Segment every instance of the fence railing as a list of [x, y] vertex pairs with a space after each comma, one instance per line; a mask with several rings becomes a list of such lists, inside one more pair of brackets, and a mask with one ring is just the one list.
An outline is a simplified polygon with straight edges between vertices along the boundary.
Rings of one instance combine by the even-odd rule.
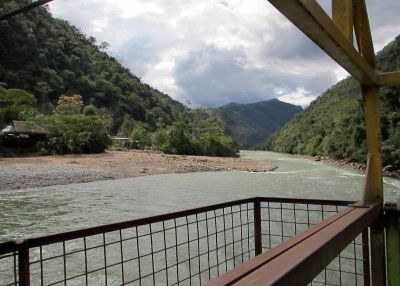
[[[0, 286], [24, 285], [200, 285], [269, 249], [333, 215], [352, 202], [346, 201], [294, 199], [280, 198], [262, 198], [258, 197], [230, 202], [157, 216], [29, 239], [22, 241], [13, 241], [0, 244]], [[358, 237], [315, 278], [311, 285], [369, 285], [368, 229]]]

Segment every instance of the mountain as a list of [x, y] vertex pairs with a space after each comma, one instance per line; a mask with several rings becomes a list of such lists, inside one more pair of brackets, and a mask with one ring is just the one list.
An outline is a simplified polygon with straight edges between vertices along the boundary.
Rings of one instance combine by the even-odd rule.
[[[53, 18], [48, 10], [44, 7], [32, 9], [28, 12], [0, 22], [0, 82], [5, 83], [8, 88], [18, 88], [31, 93], [35, 96], [39, 109], [45, 113], [50, 113], [61, 95], [81, 94], [85, 105], [93, 105], [99, 108], [104, 108], [112, 116], [111, 133], [117, 133], [126, 118], [138, 121], [146, 122], [151, 129], [168, 126], [179, 119], [185, 108], [182, 104], [172, 99], [168, 96], [144, 83], [128, 69], [124, 67], [114, 58], [106, 54], [107, 43], [97, 43], [95, 38], [86, 35], [76, 27], [63, 20]], [[31, 0], [0, 1], [0, 14], [31, 2]]]
[[[109, 46], [107, 42], [97, 43], [95, 38], [86, 35], [81, 31], [64, 20], [53, 18], [45, 5], [0, 22], [0, 130], [12, 121], [25, 121], [45, 127], [49, 132], [46, 144], [46, 151], [61, 153], [82, 153], [101, 152], [110, 144], [109, 135], [128, 137], [133, 148], [157, 149], [167, 153], [220, 156], [236, 156], [238, 146], [231, 136], [225, 136], [223, 123], [209, 110], [197, 109], [191, 110], [163, 93], [149, 86], [105, 52]], [[32, 2], [32, 0], [9, 0], [0, 2], [0, 15]]]
[[[334, 85], [314, 101], [306, 109], [301, 112], [268, 140], [267, 148], [280, 152], [328, 156], [339, 159], [348, 159], [359, 162], [365, 162], [367, 153], [366, 142], [366, 135], [360, 86], [353, 78], [347, 78]], [[382, 145], [384, 164], [400, 166], [400, 86], [394, 87], [383, 87], [380, 91], [381, 102], [382, 140]], [[400, 35], [376, 55], [377, 69], [386, 72], [400, 69]]]
[[214, 109], [215, 113], [222, 118], [225, 123], [226, 132], [234, 138], [239, 143], [242, 148], [248, 148], [261, 142], [269, 135], [275, 132], [280, 128], [296, 114], [302, 110], [301, 107], [280, 101], [276, 99], [249, 104], [230, 103]]

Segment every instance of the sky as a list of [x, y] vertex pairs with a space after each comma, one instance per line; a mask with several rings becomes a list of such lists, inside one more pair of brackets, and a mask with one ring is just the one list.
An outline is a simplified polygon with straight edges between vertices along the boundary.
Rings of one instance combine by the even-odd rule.
[[[304, 107], [332, 85], [349, 75], [265, 0], [81, 0], [77, 1], [63, 0], [54, 0], [50, 5], [50, 10], [54, 17], [65, 19], [82, 30], [86, 34], [95, 37], [99, 43], [104, 41], [110, 44], [107, 52], [147, 83], [181, 102], [190, 101], [193, 106], [215, 107], [232, 102], [249, 103], [275, 98]], [[380, 50], [400, 33], [400, 0], [366, 0], [376, 52]], [[328, 14], [331, 0], [318, 1]]]

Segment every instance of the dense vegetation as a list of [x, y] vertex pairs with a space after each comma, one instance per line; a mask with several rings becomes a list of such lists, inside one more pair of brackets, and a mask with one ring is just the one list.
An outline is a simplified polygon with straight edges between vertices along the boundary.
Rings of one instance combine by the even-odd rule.
[[[179, 118], [184, 107], [166, 95], [143, 83], [127, 69], [120, 65], [116, 59], [105, 54], [107, 43], [97, 43], [93, 37], [87, 37], [77, 28], [62, 20], [52, 18], [49, 12], [42, 8], [38, 8], [0, 23], [0, 81], [6, 83], [9, 88], [19, 88], [34, 94], [38, 104], [38, 109], [48, 114], [56, 104], [60, 95], [81, 94], [85, 104], [91, 104], [99, 108], [104, 107], [110, 114], [112, 119], [111, 126], [111, 132], [118, 132], [126, 115], [135, 120], [148, 122], [152, 128], [165, 127]], [[0, 2], [0, 14], [17, 6], [31, 1], [13, 1]]]
[[[312, 155], [322, 155], [340, 159], [344, 158], [364, 163], [366, 159], [366, 136], [362, 101], [359, 84], [351, 77], [340, 82], [328, 90], [321, 96], [311, 103], [309, 107], [300, 113], [282, 129], [268, 139], [266, 147], [275, 151], [289, 153], [296, 153]], [[382, 135], [384, 158], [384, 164], [400, 165], [400, 86], [395, 87], [385, 87], [380, 90], [381, 104]], [[398, 37], [377, 54], [377, 65], [379, 70], [387, 72], [395, 70], [400, 68], [400, 37]]]
[[294, 117], [294, 115], [303, 109], [299, 106], [293, 105], [288, 103], [282, 102], [276, 99], [249, 104], [231, 103], [220, 107], [214, 110], [222, 118], [226, 125], [227, 134], [232, 135], [242, 148], [248, 148], [263, 141], [267, 136], [275, 132], [287, 122]]
[[[205, 112], [200, 120], [195, 118], [192, 113], [196, 113], [168, 96], [144, 83], [114, 58], [106, 54], [108, 43], [97, 43], [93, 37], [87, 37], [77, 28], [62, 20], [53, 18], [46, 8], [40, 7], [26, 13], [0, 22], [0, 82], [3, 87], [0, 91], [0, 127], [4, 126], [12, 120], [30, 120], [43, 124], [51, 133], [52, 138], [59, 143], [55, 149], [59, 152], [97, 152], [110, 142], [104, 136], [105, 134], [131, 137], [136, 148], [159, 148], [166, 152], [178, 153], [221, 155], [225, 156], [237, 153], [237, 147], [233, 140], [223, 134], [224, 126], [219, 123], [217, 130], [200, 129], [204, 121], [219, 121], [211, 112]], [[0, 1], [0, 14], [32, 1], [28, 0], [20, 1]], [[80, 107], [75, 107], [66, 114], [62, 109], [64, 104], [60, 100], [74, 101], [72, 95], [80, 95], [82, 102]], [[177, 147], [178, 142], [187, 144], [187, 147]], [[88, 143], [100, 139], [98, 146]]]
[[184, 112], [183, 119], [176, 121], [171, 125], [165, 128], [159, 129], [155, 132], [152, 132], [148, 125], [141, 122], [138, 123], [133, 121], [127, 123], [122, 128], [126, 130], [124, 134], [130, 138], [134, 148], [151, 148], [160, 150], [166, 153], [175, 154], [202, 155], [219, 156], [235, 156], [239, 151], [239, 146], [233, 138], [224, 134], [224, 123], [215, 116], [211, 110], [198, 107]]

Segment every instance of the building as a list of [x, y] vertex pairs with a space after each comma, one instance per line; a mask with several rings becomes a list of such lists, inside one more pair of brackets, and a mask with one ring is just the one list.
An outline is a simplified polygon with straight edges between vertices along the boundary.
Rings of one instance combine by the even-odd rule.
[[44, 128], [34, 123], [23, 121], [12, 121], [11, 124], [2, 129], [0, 133], [0, 145], [9, 151], [26, 152], [40, 150], [38, 149], [42, 148], [47, 141], [49, 132]]

